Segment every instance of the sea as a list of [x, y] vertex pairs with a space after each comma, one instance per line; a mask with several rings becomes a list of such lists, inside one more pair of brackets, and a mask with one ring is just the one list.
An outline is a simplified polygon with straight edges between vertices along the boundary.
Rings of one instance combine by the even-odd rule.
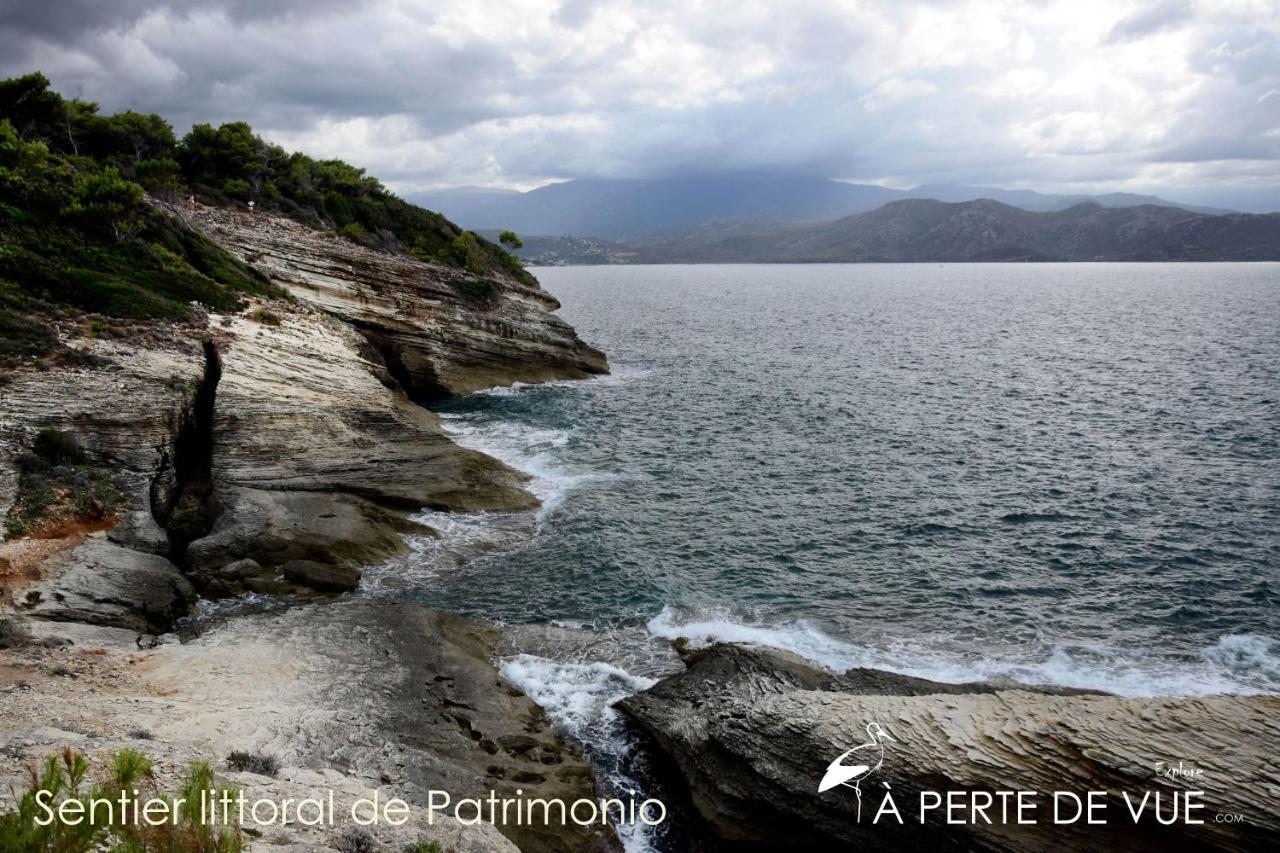
[[[583, 338], [609, 354], [609, 377], [492, 389], [434, 406], [455, 439], [527, 473], [542, 507], [522, 514], [422, 515], [443, 536], [412, 540], [413, 554], [367, 572], [363, 594], [405, 599], [502, 624], [510, 647], [499, 664], [591, 757], [617, 791], [649, 787], [644, 746], [610, 704], [680, 667], [670, 641], [729, 641], [785, 649], [833, 671], [862, 665], [943, 681], [1000, 679], [1100, 689], [1126, 695], [1280, 692], [1280, 265], [1274, 264], [1078, 264], [573, 266], [533, 270]], [[631, 852], [663, 848], [662, 836], [635, 832], [622, 839]]]

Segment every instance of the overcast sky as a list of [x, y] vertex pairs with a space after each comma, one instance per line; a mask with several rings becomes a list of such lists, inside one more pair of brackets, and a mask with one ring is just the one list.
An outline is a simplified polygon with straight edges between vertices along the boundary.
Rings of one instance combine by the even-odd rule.
[[1280, 209], [1280, 2], [1276, 0], [1087, 0], [872, 2], [637, 0], [438, 0], [177, 0], [0, 0], [0, 70], [10, 74], [41, 69], [62, 92], [100, 101], [104, 108], [160, 112], [182, 133], [195, 121], [249, 120], [262, 135], [288, 146], [361, 164], [399, 191], [472, 184], [524, 188], [571, 177], [664, 175], [730, 169], [778, 169], [906, 187], [942, 180], [1063, 191], [1135, 190], [1247, 209]]

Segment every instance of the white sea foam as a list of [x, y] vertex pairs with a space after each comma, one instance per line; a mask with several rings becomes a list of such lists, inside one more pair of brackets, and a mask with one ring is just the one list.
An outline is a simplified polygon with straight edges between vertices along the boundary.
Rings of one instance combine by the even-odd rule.
[[613, 476], [596, 472], [575, 472], [563, 465], [555, 451], [566, 446], [572, 437], [572, 430], [537, 428], [514, 420], [486, 421], [475, 419], [468, 415], [445, 414], [443, 427], [460, 445], [489, 455], [530, 476], [529, 488], [542, 504], [537, 514], [539, 524], [555, 511], [572, 491], [589, 482], [607, 479]]
[[684, 617], [668, 606], [648, 623], [650, 633], [668, 639], [685, 636], [696, 647], [720, 641], [784, 649], [837, 673], [853, 667], [875, 668], [945, 682], [1003, 679], [1102, 690], [1128, 696], [1191, 695], [1218, 693], [1280, 692], [1280, 642], [1258, 635], [1229, 635], [1200, 652], [1196, 660], [1177, 660], [1096, 644], [1050, 643], [1021, 657], [980, 656], [916, 640], [888, 643], [883, 646], [862, 645], [834, 638], [802, 619], [770, 625], [752, 624], [725, 614], [696, 614]]
[[616, 367], [608, 374], [594, 376], [586, 379], [568, 379], [550, 380], [538, 383], [515, 382], [507, 386], [500, 386], [473, 392], [474, 396], [513, 396], [535, 391], [562, 389], [584, 389], [613, 386], [648, 376], [650, 371], [640, 368]]
[[[611, 707], [614, 702], [652, 686], [656, 680], [632, 674], [617, 666], [603, 662], [563, 662], [529, 654], [521, 654], [500, 660], [500, 670], [504, 678], [521, 689], [543, 708], [556, 726], [584, 746], [604, 774], [606, 783], [615, 793], [641, 791], [642, 786], [629, 772], [628, 756], [636, 748], [622, 721], [620, 713]], [[655, 848], [645, 826], [616, 826], [626, 853], [648, 853]]]
[[555, 723], [567, 733], [584, 743], [596, 743], [609, 738], [609, 723], [618, 713], [609, 707], [613, 702], [652, 686], [654, 679], [633, 675], [614, 665], [602, 662], [577, 663], [557, 661], [529, 654], [520, 654], [503, 660], [500, 665], [503, 676], [519, 687], [544, 709]]

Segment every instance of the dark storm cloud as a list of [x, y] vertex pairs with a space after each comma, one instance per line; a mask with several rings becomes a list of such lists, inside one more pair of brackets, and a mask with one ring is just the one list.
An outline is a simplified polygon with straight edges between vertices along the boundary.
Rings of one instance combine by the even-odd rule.
[[974, 0], [847, 4], [816, 0], [753, 4], [714, 0], [692, 5], [680, 0], [430, 0], [205, 0], [18, 3], [0, 0], [0, 71], [11, 74], [41, 68], [61, 91], [99, 101], [105, 110], [129, 108], [162, 113], [182, 132], [193, 122], [244, 119], [280, 143], [358, 162], [403, 188], [469, 183], [526, 186], [557, 177], [662, 175], [732, 169], [770, 169], [909, 185], [937, 181], [1138, 189], [1155, 185], [1274, 184], [1280, 136], [1280, 9], [1262, 0], [1131, 2], [1044, 0], [1020, 8]]
[[205, 10], [222, 10], [234, 21], [264, 20], [286, 16], [314, 14], [340, 8], [359, 8], [362, 3], [333, 0], [202, 0], [179, 0], [173, 3], [162, 0], [48, 0], [44, 2], [29, 0], [1, 0], [0, 5], [0, 20], [5, 28], [26, 36], [64, 42], [85, 31], [128, 26], [149, 11], [160, 9], [180, 11]]

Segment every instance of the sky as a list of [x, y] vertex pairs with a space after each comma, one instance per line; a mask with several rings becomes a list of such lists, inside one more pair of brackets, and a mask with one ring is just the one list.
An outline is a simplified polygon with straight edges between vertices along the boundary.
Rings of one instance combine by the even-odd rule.
[[0, 69], [6, 76], [41, 69], [62, 93], [98, 101], [106, 111], [132, 109], [163, 114], [181, 134], [193, 123], [244, 119], [275, 143], [363, 166], [400, 193], [465, 184], [520, 189], [571, 178], [665, 176], [723, 171], [782, 171], [900, 187], [946, 182], [1071, 192], [1134, 191], [1244, 210], [1280, 210], [1280, 0], [943, 0], [897, 1], [541, 0], [170, 0], [0, 0]]

